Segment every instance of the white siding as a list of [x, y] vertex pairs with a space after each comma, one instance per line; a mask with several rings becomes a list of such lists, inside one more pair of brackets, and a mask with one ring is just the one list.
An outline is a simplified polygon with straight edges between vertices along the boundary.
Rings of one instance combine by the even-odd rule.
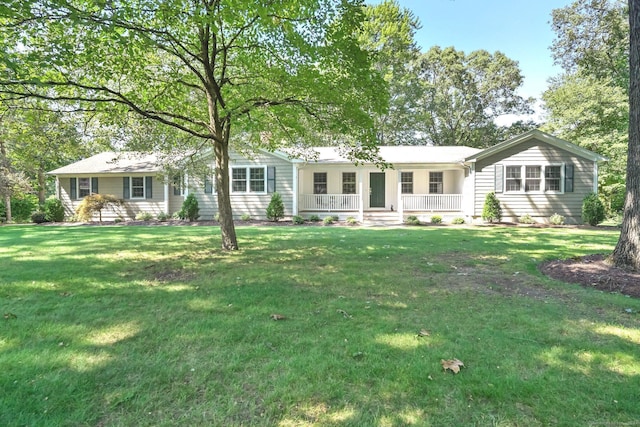
[[595, 174], [593, 162], [537, 140], [530, 140], [478, 162], [474, 175], [476, 193], [475, 197], [474, 216], [481, 216], [485, 198], [487, 193], [494, 191], [495, 165], [555, 165], [574, 164], [574, 191], [562, 193], [548, 192], [497, 193], [503, 210], [503, 216], [505, 220], [515, 221], [518, 217], [528, 214], [535, 218], [538, 222], [546, 222], [552, 214], [557, 213], [566, 217], [568, 223], [582, 223], [581, 216], [582, 201], [587, 194], [593, 191]]

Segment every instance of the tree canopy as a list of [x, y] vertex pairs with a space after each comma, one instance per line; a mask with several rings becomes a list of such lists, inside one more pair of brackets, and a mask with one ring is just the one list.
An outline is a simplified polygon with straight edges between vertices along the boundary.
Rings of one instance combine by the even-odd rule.
[[237, 249], [229, 195], [229, 149], [240, 143], [243, 147], [275, 149], [285, 144], [313, 144], [317, 137], [338, 139], [349, 148], [354, 158], [369, 158], [376, 153], [376, 140], [371, 115], [384, 111], [388, 98], [385, 83], [372, 68], [369, 55], [358, 43], [359, 30], [364, 18], [362, 0], [281, 0], [265, 2], [217, 0], [177, 1], [145, 0], [9, 0], [0, 5], [0, 45], [8, 48], [0, 54], [0, 91], [5, 99], [37, 97], [66, 103], [68, 109], [90, 110], [121, 115], [133, 114], [179, 130], [193, 137], [193, 143], [199, 148], [213, 150], [216, 160], [216, 183], [221, 223], [223, 249]]

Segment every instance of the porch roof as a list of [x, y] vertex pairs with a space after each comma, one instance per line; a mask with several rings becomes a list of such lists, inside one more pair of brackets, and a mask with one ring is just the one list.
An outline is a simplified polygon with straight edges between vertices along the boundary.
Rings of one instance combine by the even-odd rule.
[[[379, 151], [380, 157], [386, 162], [392, 164], [447, 164], [463, 162], [465, 158], [472, 156], [482, 150], [465, 146], [380, 146]], [[339, 150], [335, 147], [315, 147], [312, 149], [318, 153], [316, 163], [333, 164], [352, 164], [352, 161], [340, 154]]]

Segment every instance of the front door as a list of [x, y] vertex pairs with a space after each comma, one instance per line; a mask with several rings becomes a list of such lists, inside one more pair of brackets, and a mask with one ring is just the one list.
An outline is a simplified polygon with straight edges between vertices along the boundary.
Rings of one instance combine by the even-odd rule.
[[385, 208], [385, 173], [377, 173], [370, 173], [370, 201], [369, 206], [372, 208]]

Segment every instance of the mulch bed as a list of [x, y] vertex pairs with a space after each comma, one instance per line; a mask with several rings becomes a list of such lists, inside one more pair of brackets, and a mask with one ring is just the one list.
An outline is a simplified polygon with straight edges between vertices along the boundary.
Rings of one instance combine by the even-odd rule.
[[546, 262], [540, 265], [540, 271], [546, 275], [554, 279], [570, 283], [576, 283], [586, 287], [593, 288], [607, 292], [616, 292], [636, 298], [640, 298], [640, 272], [625, 269], [614, 266], [608, 262], [605, 255], [599, 254], [581, 257], [577, 257], [564, 260], [555, 260]]

